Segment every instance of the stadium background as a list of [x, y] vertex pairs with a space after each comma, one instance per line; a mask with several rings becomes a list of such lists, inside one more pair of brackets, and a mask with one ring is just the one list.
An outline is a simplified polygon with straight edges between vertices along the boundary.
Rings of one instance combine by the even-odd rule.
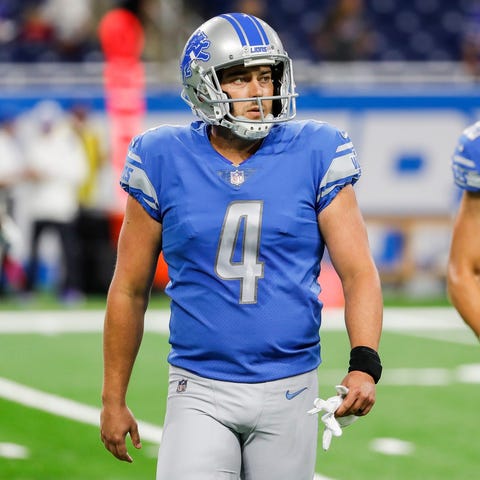
[[[383, 282], [386, 301], [386, 330], [381, 351], [391, 372], [379, 390], [379, 402], [366, 427], [354, 426], [326, 454], [319, 452], [318, 471], [329, 478], [456, 479], [475, 478], [478, 452], [478, 346], [446, 300], [444, 281], [452, 221], [459, 196], [451, 181], [450, 159], [459, 131], [479, 117], [480, 99], [476, 64], [468, 50], [478, 39], [480, 27], [477, 1], [417, 0], [364, 0], [363, 12], [376, 47], [357, 58], [334, 59], [314, 48], [314, 38], [334, 1], [258, 2], [153, 0], [147, 1], [5, 1], [0, 1], [0, 111], [15, 111], [21, 125], [38, 102], [51, 98], [67, 109], [78, 103], [86, 105], [107, 151], [111, 151], [112, 132], [106, 105], [103, 75], [105, 63], [97, 31], [102, 18], [111, 8], [126, 7], [141, 19], [146, 39], [142, 60], [145, 71], [145, 114], [141, 119], [142, 129], [161, 123], [186, 123], [192, 115], [179, 97], [178, 57], [188, 35], [205, 18], [241, 6], [260, 9], [265, 19], [278, 31], [294, 63], [299, 94], [298, 117], [329, 121], [348, 131], [356, 147], [364, 173], [357, 192]], [[90, 274], [83, 288], [89, 295], [82, 308], [66, 310], [48, 295], [60, 269], [56, 239], [43, 245], [42, 298], [28, 304], [14, 296], [0, 299], [0, 378], [34, 389], [23, 396], [34, 398], [39, 391], [98, 408], [101, 377], [101, 312], [114, 257], [112, 234], [118, 222], [118, 207], [112, 200], [116, 178], [111, 168], [106, 168], [101, 179], [103, 190], [82, 237]], [[0, 383], [0, 479], [104, 479], [151, 478], [154, 466], [155, 430], [132, 468], [115, 464], [102, 449], [94, 424], [65, 418], [55, 410], [45, 413], [45, 405], [56, 405], [54, 398], [40, 396], [39, 405], [24, 405], [9, 383]], [[162, 294], [163, 272], [152, 302], [150, 323], [135, 373], [130, 401], [139, 417], [159, 427], [163, 413], [165, 369], [162, 365], [168, 346], [164, 330], [156, 325], [155, 314], [163, 318], [167, 303]], [[321, 381], [324, 397], [332, 394], [332, 386], [340, 379], [348, 349], [339, 326], [338, 296], [332, 295], [325, 317], [326, 364]], [[57, 25], [71, 25], [68, 14], [85, 19], [85, 27], [73, 48]], [[39, 16], [54, 32], [36, 39], [23, 34], [25, 22]], [[339, 288], [324, 263], [326, 290]], [[23, 262], [29, 255], [24, 245], [16, 245], [15, 255]], [[20, 213], [17, 221], [27, 237], [28, 224]], [[391, 309], [391, 305], [406, 305], [420, 308]], [[345, 452], [351, 460], [345, 465]]]

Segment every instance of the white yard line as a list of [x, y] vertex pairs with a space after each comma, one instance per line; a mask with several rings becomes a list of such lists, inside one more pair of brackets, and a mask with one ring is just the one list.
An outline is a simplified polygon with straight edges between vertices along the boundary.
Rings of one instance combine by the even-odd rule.
[[[29, 334], [33, 333], [51, 335], [62, 333], [78, 333], [101, 332], [103, 328], [104, 315], [104, 311], [100, 310], [56, 311], [30, 311], [18, 311], [0, 312], [0, 334]], [[146, 313], [145, 328], [148, 331], [163, 333], [168, 332], [169, 313], [165, 310], [153, 310]]]
[[[385, 308], [384, 331], [396, 332], [409, 335], [420, 336], [441, 341], [476, 345], [478, 341], [466, 326], [453, 308]], [[104, 314], [103, 310], [83, 311], [70, 311], [26, 311], [0, 312], [0, 335], [13, 334], [31, 334], [54, 335], [64, 333], [97, 333], [102, 331]], [[382, 385], [419, 385], [428, 386], [447, 385], [453, 383], [480, 383], [478, 365], [465, 365], [455, 369], [386, 369], [382, 377]], [[169, 312], [165, 310], [146, 311], [145, 330], [151, 332], [168, 333]], [[331, 309], [324, 311], [322, 330], [339, 331], [345, 328], [343, 321], [343, 309]], [[344, 371], [338, 371], [324, 367], [321, 371], [324, 382], [335, 384], [344, 375]]]
[[[0, 397], [23, 405], [83, 423], [93, 425], [99, 427], [100, 409], [95, 407], [90, 406], [65, 398], [38, 390], [12, 381], [4, 378], [0, 377]], [[146, 422], [138, 422], [142, 437], [147, 441], [158, 443], [160, 442], [162, 432], [161, 428]]]
[[[0, 377], [0, 397], [20, 404], [28, 407], [33, 408], [83, 423], [99, 427], [100, 409], [95, 407], [90, 406], [65, 398], [38, 390]], [[155, 443], [160, 443], [162, 432], [162, 428], [152, 424], [142, 421], [138, 421], [139, 430], [142, 440], [149, 441]], [[315, 473], [314, 480], [334, 480], [332, 479]]]
[[[27, 310], [23, 311], [0, 311], [0, 334], [15, 333], [36, 333], [53, 334], [65, 332], [97, 332], [103, 329], [104, 310], [90, 310], [40, 311]], [[455, 331], [469, 333], [467, 328], [455, 310], [450, 307], [427, 307], [423, 308], [386, 308], [384, 314], [384, 331], [415, 332], [422, 334]], [[146, 331], [163, 332], [168, 332], [169, 314], [168, 310], [148, 310], [146, 316]], [[341, 330], [345, 329], [343, 318], [343, 308], [327, 308], [323, 313], [322, 330]], [[471, 335], [473, 344], [475, 339]]]
[[25, 446], [13, 443], [7, 442], [0, 442], [0, 457], [11, 459], [27, 459], [29, 456], [29, 450]]

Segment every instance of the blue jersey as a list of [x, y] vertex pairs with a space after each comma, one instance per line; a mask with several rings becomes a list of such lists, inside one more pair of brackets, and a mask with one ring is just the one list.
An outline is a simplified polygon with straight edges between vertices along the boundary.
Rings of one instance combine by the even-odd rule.
[[345, 185], [355, 183], [361, 174], [355, 151], [347, 135], [328, 124], [314, 121], [297, 121], [274, 125], [256, 153], [237, 167], [214, 150], [209, 141], [206, 123], [195, 122], [188, 126], [160, 126], [132, 139], [121, 181], [122, 187], [139, 202], [152, 217], [162, 224], [162, 246], [170, 278], [166, 291], [171, 300], [170, 341], [169, 363], [208, 378], [227, 381], [251, 383], [274, 380], [314, 370], [320, 363], [320, 340], [319, 336], [321, 305], [318, 299], [320, 288], [317, 282], [324, 245], [319, 230], [317, 216]]
[[461, 188], [465, 190], [476, 192], [480, 192], [480, 121], [464, 130], [458, 141], [452, 160], [452, 167], [455, 183]]

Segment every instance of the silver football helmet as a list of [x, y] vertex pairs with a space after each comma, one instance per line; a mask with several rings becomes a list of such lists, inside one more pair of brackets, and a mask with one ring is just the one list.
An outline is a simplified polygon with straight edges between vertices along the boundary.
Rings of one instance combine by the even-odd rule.
[[[230, 13], [217, 16], [204, 23], [193, 33], [187, 42], [181, 57], [180, 65], [183, 87], [181, 97], [191, 108], [193, 113], [209, 124], [227, 127], [240, 137], [248, 139], [257, 139], [265, 137], [269, 132], [273, 124], [290, 120], [296, 115], [296, 95], [291, 62], [276, 32], [265, 22], [251, 15], [240, 13]], [[235, 99], [235, 102], [242, 101], [257, 102], [262, 117], [258, 120], [252, 120], [242, 117], [232, 116], [230, 105], [233, 101], [222, 91], [218, 74], [220, 70], [239, 64], [246, 66], [271, 65], [274, 85], [274, 95], [267, 97]], [[262, 105], [262, 100], [272, 100], [272, 114], [265, 114]]]

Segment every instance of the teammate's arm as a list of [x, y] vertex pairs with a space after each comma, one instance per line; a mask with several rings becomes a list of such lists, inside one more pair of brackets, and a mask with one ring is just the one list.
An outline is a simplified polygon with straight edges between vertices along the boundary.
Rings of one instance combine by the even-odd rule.
[[134, 363], [143, 336], [144, 314], [148, 304], [154, 274], [161, 247], [161, 225], [149, 216], [139, 203], [129, 195], [127, 202], [126, 211], [119, 238], [116, 267], [108, 294], [104, 330], [104, 376], [102, 396], [101, 437], [106, 448], [120, 460], [131, 462], [131, 458], [127, 451], [125, 439], [128, 432], [135, 447], [140, 448], [140, 439], [136, 422], [126, 403], [127, 388]]
[[474, 192], [464, 191], [460, 206], [454, 226], [447, 270], [447, 287], [450, 300], [465, 322], [469, 325], [476, 335], [480, 339], [480, 250], [479, 246], [480, 224], [480, 192]]
[[[365, 226], [356, 199], [353, 187], [349, 185], [341, 190], [330, 204], [320, 212], [318, 219], [321, 232], [325, 240], [333, 265], [341, 280], [345, 299], [345, 320], [351, 347], [365, 346], [378, 351], [382, 326], [383, 304], [379, 275], [371, 255]], [[372, 376], [362, 371], [354, 370], [343, 379], [342, 384], [348, 387], [349, 392], [336, 414], [342, 416], [350, 414], [365, 415], [371, 410], [375, 401], [375, 384]]]

